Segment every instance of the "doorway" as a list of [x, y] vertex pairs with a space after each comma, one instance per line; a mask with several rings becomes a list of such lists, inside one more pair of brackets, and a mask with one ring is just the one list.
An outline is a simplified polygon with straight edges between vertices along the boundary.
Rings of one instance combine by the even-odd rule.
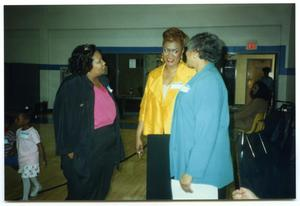
[[249, 93], [255, 81], [259, 80], [263, 75], [262, 68], [266, 67], [270, 67], [271, 69], [269, 76], [274, 79], [275, 70], [276, 54], [251, 54], [243, 55], [238, 54], [230, 57], [236, 61], [236, 65], [235, 92], [235, 104], [245, 104], [249, 103], [250, 99]]

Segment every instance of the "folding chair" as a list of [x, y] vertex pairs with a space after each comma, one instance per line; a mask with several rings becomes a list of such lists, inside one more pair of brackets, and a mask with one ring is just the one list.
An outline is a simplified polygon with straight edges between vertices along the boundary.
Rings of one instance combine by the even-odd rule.
[[[257, 113], [253, 121], [251, 129], [248, 131], [247, 131], [240, 129], [237, 131], [241, 132], [242, 137], [241, 140], [241, 146], [243, 146], [245, 142], [245, 138], [246, 140], [250, 150], [253, 157], [254, 159], [255, 157], [255, 153], [252, 146], [250, 141], [249, 140], [249, 136], [258, 135], [264, 151], [266, 155], [268, 153], [260, 133], [264, 130], [265, 126], [264, 119], [265, 121], [266, 113]], [[240, 157], [243, 158], [243, 150], [241, 150], [241, 152]]]

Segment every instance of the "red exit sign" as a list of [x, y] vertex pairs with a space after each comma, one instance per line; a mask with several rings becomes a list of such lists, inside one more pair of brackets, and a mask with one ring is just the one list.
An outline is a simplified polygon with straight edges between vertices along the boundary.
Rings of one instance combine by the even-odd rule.
[[257, 43], [254, 41], [250, 41], [247, 43], [246, 50], [256, 50], [257, 48]]

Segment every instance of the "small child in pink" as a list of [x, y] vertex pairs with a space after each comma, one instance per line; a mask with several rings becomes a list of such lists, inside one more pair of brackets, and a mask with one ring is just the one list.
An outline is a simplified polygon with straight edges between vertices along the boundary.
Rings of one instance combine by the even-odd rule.
[[32, 126], [30, 126], [30, 118], [29, 114], [25, 113], [20, 113], [16, 119], [16, 123], [20, 128], [17, 130], [16, 135], [17, 136], [16, 143], [18, 155], [19, 168], [18, 173], [20, 173], [22, 178], [23, 186], [23, 196], [22, 200], [28, 200], [29, 196], [30, 188], [32, 182], [34, 186], [32, 189], [30, 196], [33, 197], [37, 196], [38, 192], [42, 189], [41, 185], [38, 180], [37, 177], [40, 171], [39, 162], [39, 154], [43, 155], [45, 165], [47, 164], [44, 149], [42, 144], [40, 140], [40, 137], [37, 130]]

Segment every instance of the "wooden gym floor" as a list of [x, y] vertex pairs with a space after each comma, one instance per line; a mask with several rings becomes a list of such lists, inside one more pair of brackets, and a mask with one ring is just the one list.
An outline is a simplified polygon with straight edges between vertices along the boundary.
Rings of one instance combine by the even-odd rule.
[[[135, 150], [135, 132], [137, 121], [137, 117], [129, 117], [121, 121], [121, 132], [124, 145], [126, 158], [121, 163], [120, 170], [115, 170], [111, 183], [111, 187], [106, 199], [108, 201], [128, 201], [145, 200], [146, 196], [146, 167], [147, 149], [145, 149], [145, 155], [140, 159], [138, 159]], [[39, 132], [41, 137], [41, 141], [43, 142], [48, 161], [47, 167], [41, 166], [41, 172], [39, 176], [39, 180], [43, 188], [37, 197], [29, 199], [30, 201], [41, 202], [64, 201], [67, 194], [66, 180], [64, 177], [60, 168], [60, 162], [59, 157], [55, 155], [55, 150], [54, 131], [52, 123], [40, 123], [35, 125]], [[5, 180], [5, 201], [12, 202], [19, 202], [22, 196], [22, 183], [19, 173], [10, 167], [5, 166], [5, 174], [4, 172]], [[231, 190], [229, 190], [227, 195], [229, 200], [230, 199]], [[146, 143], [146, 138], [144, 138], [144, 143]]]

